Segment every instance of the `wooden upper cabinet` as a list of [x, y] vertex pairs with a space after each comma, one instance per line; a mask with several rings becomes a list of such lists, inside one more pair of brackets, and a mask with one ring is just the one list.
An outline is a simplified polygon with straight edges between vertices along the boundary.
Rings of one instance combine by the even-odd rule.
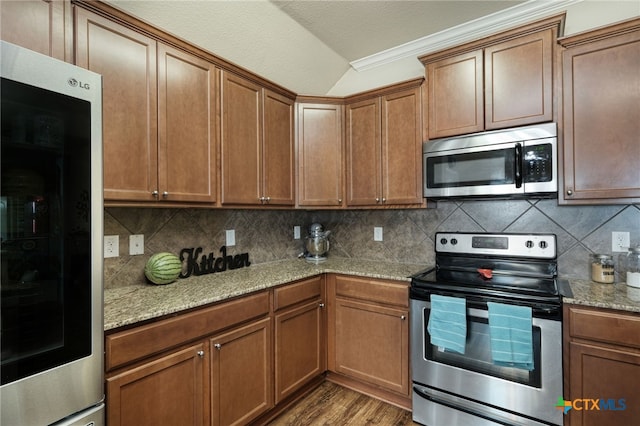
[[565, 48], [562, 53], [563, 142], [559, 194], [559, 204], [590, 204], [635, 203], [640, 202], [640, 172], [638, 167], [640, 156], [640, 19], [634, 19], [616, 25], [561, 39], [560, 44]]
[[181, 51], [158, 43], [158, 105], [159, 109], [158, 166], [158, 186], [162, 200], [176, 201], [214, 202], [216, 194], [216, 140], [214, 130], [215, 115], [216, 69], [212, 63]]
[[262, 87], [244, 78], [228, 72], [223, 72], [222, 87], [222, 137], [221, 141], [222, 169], [222, 204], [261, 204], [260, 178], [262, 171], [261, 152], [262, 148], [261, 143]]
[[426, 69], [429, 94], [428, 98], [429, 110], [429, 139], [480, 131], [484, 129], [483, 116], [483, 84], [482, 73], [483, 55], [482, 50], [461, 54], [432, 63], [427, 64]]
[[103, 75], [104, 201], [214, 202], [216, 193], [215, 178], [216, 143], [215, 134], [215, 68], [213, 64], [187, 53], [160, 43], [152, 38], [76, 6], [76, 61], [78, 65]]
[[421, 191], [422, 173], [421, 151], [422, 147], [422, 117], [420, 79], [410, 83], [413, 87], [402, 90], [347, 104], [346, 109], [346, 148], [347, 206], [364, 206], [419, 205], [422, 201]]
[[524, 36], [488, 47], [484, 51], [485, 105], [485, 129], [488, 130], [529, 124], [553, 120], [553, 45], [556, 39], [552, 28], [540, 32]]
[[266, 89], [244, 78], [224, 71], [223, 76], [222, 106], [222, 203], [241, 205], [294, 205], [294, 182], [293, 100]]
[[157, 44], [155, 40], [76, 6], [75, 10], [76, 28], [76, 61], [77, 65], [103, 75], [103, 116], [104, 194], [105, 200], [131, 200], [154, 201], [152, 193], [158, 189], [157, 175], [158, 136], [157, 121]]
[[554, 70], [553, 65], [557, 36], [563, 30], [564, 14], [527, 25], [474, 42], [433, 54], [425, 55], [419, 59], [425, 64], [428, 83], [428, 96], [429, 138], [432, 139], [482, 131], [512, 127], [542, 122], [553, 121], [556, 117], [554, 110]]
[[298, 150], [298, 206], [336, 207], [343, 206], [343, 168], [342, 105], [331, 104], [299, 103], [297, 120]]
[[295, 162], [294, 157], [295, 153], [294, 146], [294, 100], [264, 88], [263, 93], [263, 155], [262, 162], [263, 177], [262, 194], [267, 204], [293, 206], [295, 202]]
[[380, 108], [381, 102], [379, 97], [346, 105], [346, 138], [347, 206], [370, 205], [376, 205], [380, 203], [382, 198], [381, 141], [381, 119]]
[[423, 202], [422, 189], [422, 106], [421, 87], [414, 88], [383, 96], [381, 104], [382, 124], [382, 178], [383, 198], [382, 202], [388, 205], [417, 205]]
[[72, 27], [71, 4], [69, 0], [32, 0], [30, 1], [0, 1], [0, 35], [3, 40], [64, 61], [72, 62]]

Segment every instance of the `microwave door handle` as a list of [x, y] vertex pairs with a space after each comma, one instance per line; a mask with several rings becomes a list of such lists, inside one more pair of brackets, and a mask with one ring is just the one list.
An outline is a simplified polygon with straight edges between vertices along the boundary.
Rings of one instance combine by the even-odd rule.
[[516, 143], [515, 148], [515, 182], [516, 188], [521, 188], [523, 179], [522, 176], [522, 160], [523, 162], [522, 153], [522, 143]]

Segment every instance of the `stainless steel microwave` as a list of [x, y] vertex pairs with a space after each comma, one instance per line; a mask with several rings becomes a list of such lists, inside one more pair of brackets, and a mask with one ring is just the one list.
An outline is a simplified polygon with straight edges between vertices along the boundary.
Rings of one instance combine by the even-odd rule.
[[435, 199], [454, 197], [462, 198], [467, 197], [502, 198], [537, 197], [552, 198], [557, 196], [557, 130], [555, 122], [530, 126], [485, 132], [423, 142], [423, 185], [425, 197]]

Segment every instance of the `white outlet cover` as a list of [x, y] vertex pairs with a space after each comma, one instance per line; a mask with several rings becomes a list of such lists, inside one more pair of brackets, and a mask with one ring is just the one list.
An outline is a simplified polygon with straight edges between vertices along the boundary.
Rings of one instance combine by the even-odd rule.
[[140, 255], [144, 254], [144, 235], [140, 234], [136, 235], [131, 235], [129, 238], [129, 255]]
[[235, 230], [226, 230], [226, 246], [235, 246], [236, 242], [235, 241]]
[[296, 239], [296, 240], [301, 238], [301, 227], [299, 226], [294, 226], [294, 239]]
[[383, 227], [374, 227], [374, 241], [383, 241]]
[[612, 252], [626, 252], [630, 246], [630, 232], [615, 232], [615, 230], [612, 234]]
[[104, 236], [104, 258], [110, 258], [119, 256], [119, 238], [118, 234], [113, 236]]

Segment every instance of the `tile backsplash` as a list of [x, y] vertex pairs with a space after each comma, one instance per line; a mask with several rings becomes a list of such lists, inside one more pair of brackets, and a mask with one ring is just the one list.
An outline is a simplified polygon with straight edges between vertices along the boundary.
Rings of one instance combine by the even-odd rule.
[[[587, 263], [589, 253], [611, 253], [611, 231], [629, 231], [632, 245], [640, 244], [640, 205], [572, 206], [558, 206], [556, 200], [532, 200], [492, 201], [439, 202], [435, 209], [395, 210], [351, 210], [345, 211], [181, 209], [135, 208], [105, 208], [104, 221], [104, 235], [120, 235], [120, 257], [105, 259], [105, 288], [112, 288], [145, 282], [143, 267], [152, 253], [166, 251], [178, 254], [182, 248], [202, 247], [204, 253], [214, 252], [216, 256], [225, 242], [226, 230], [235, 229], [236, 246], [226, 248], [229, 254], [248, 253], [253, 264], [285, 259], [294, 259], [303, 249], [303, 240], [293, 240], [293, 226], [301, 226], [302, 239], [306, 234], [308, 226], [314, 222], [321, 222], [327, 230], [331, 230], [331, 245], [330, 256], [335, 256], [431, 265], [434, 261], [433, 239], [436, 231], [493, 232], [530, 232], [553, 233], [557, 235], [559, 275], [564, 278], [589, 278]], [[145, 255], [128, 256], [128, 237], [133, 234], [144, 234]], [[383, 227], [383, 241], [373, 241], [374, 227]]]

